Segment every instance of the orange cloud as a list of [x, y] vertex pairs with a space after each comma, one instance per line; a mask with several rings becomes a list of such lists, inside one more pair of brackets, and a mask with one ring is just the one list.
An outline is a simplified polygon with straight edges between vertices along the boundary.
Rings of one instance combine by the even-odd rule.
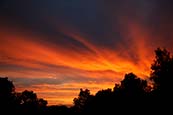
[[[124, 73], [133, 72], [141, 77], [145, 77], [149, 75], [150, 65], [152, 59], [151, 48], [146, 46], [146, 37], [148, 41], [151, 36], [140, 26], [134, 23], [128, 24], [128, 34], [124, 33], [123, 35], [126, 40], [130, 39], [132, 44], [127, 43], [128, 47], [124, 48], [123, 44], [119, 43], [118, 49], [113, 49], [111, 50], [105, 47], [103, 50], [101, 47], [95, 45], [90, 41], [87, 40], [87, 36], [77, 30], [73, 31], [63, 30], [62, 32], [68, 37], [78, 42], [90, 50], [80, 50], [80, 47], [76, 46], [71, 43], [67, 43], [68, 47], [66, 47], [61, 44], [56, 44], [42, 40], [46, 36], [38, 35], [34, 35], [25, 33], [16, 32], [8, 34], [6, 30], [0, 33], [1, 36], [0, 41], [0, 62], [1, 66], [0, 75], [9, 77], [13, 80], [16, 85], [17, 91], [22, 91], [26, 89], [35, 91], [39, 97], [42, 97], [48, 100], [49, 104], [72, 104], [73, 98], [77, 96], [80, 88], [86, 88], [90, 89], [93, 94], [99, 90], [106, 88], [112, 88], [116, 82], [120, 81], [124, 77]], [[65, 39], [63, 38], [56, 38], [59, 39]]]

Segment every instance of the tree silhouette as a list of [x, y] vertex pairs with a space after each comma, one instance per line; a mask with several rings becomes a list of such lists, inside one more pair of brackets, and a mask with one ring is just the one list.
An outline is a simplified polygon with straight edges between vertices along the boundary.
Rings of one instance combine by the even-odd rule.
[[12, 82], [7, 79], [9, 78], [0, 78], [0, 99], [5, 100], [3, 99], [8, 98], [14, 93], [15, 89], [15, 88]]
[[8, 110], [12, 111], [14, 108], [13, 109], [14, 103], [14, 94], [15, 88], [12, 82], [8, 80], [7, 76], [6, 78], [0, 78], [0, 110], [3, 111]]
[[135, 74], [131, 73], [127, 73], [129, 74], [125, 74], [125, 76], [117, 90], [116, 89], [114, 93], [119, 93], [117, 97], [115, 98], [119, 99], [119, 103], [120, 107], [118, 108], [124, 108], [130, 111], [128, 112], [131, 113], [136, 114], [138, 109], [138, 111], [141, 111], [141, 108], [146, 107], [143, 105], [146, 105], [146, 90], [145, 90], [147, 87], [147, 81], [142, 79], [138, 77]]
[[39, 100], [38, 98], [38, 103], [39, 107], [42, 107], [40, 108], [44, 107], [43, 108], [46, 107], [48, 103], [47, 101], [42, 98], [40, 98]]
[[152, 106], [156, 106], [154, 107], [158, 109], [155, 109], [155, 111], [163, 112], [160, 110], [163, 110], [165, 112], [171, 112], [172, 110], [170, 109], [169, 111], [170, 106], [173, 102], [173, 84], [173, 58], [171, 54], [170, 56], [170, 52], [169, 52], [165, 49], [157, 48], [155, 51], [155, 59], [151, 67], [152, 70], [150, 79], [153, 83], [154, 87], [153, 91], [150, 93], [151, 97], [150, 96], [150, 101], [154, 103], [151, 103]]
[[79, 92], [78, 98], [74, 98], [73, 103], [74, 101], [74, 107], [73, 107], [75, 111], [79, 113], [82, 112], [87, 105], [91, 100], [92, 96], [90, 93], [90, 90], [86, 89], [85, 90], [81, 89], [80, 90], [80, 94]]
[[[112, 109], [110, 105], [113, 104], [111, 105], [115, 104], [113, 102], [113, 94], [112, 89], [108, 88], [108, 89], [98, 91], [95, 95], [94, 99], [93, 97], [93, 102], [90, 103], [90, 110], [87, 110], [90, 112], [91, 111], [96, 114], [101, 113], [99, 114], [103, 113], [107, 112], [107, 113], [111, 112], [111, 108]], [[91, 112], [90, 114], [92, 114]]]
[[121, 85], [120, 89], [123, 90], [124, 94], [125, 93], [124, 95], [129, 96], [140, 96], [144, 95], [145, 91], [146, 86], [147, 88], [147, 81], [145, 80], [143, 80], [139, 78], [134, 74], [132, 73], [128, 73], [130, 74], [126, 74], [124, 80], [121, 81]]
[[151, 74], [151, 78], [150, 78], [154, 83], [154, 89], [158, 92], [165, 95], [166, 94], [170, 92], [172, 90], [173, 86], [172, 84], [173, 80], [173, 59], [171, 55], [170, 57], [170, 52], [169, 52], [165, 49], [157, 48], [159, 49], [155, 50], [155, 54], [156, 54], [154, 62], [151, 67], [152, 71]]
[[33, 104], [37, 103], [37, 97], [36, 93], [35, 93], [32, 91], [30, 91], [26, 90], [22, 92], [21, 95], [21, 97], [22, 101], [21, 99], [22, 102], [20, 103], [25, 104], [27, 105], [28, 104]]
[[37, 112], [39, 106], [38, 105], [38, 99], [36, 93], [35, 93], [32, 91], [30, 91], [26, 90], [22, 92], [20, 96], [19, 94], [19, 98], [21, 99], [20, 102], [21, 100], [21, 105], [24, 113], [32, 113]]

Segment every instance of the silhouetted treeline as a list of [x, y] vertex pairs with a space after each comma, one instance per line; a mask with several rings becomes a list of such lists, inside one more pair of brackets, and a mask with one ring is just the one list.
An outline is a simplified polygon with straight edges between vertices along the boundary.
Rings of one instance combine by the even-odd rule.
[[32, 91], [28, 91], [26, 90], [21, 93], [15, 92], [15, 87], [12, 82], [7, 79], [9, 78], [0, 78], [0, 112], [3, 113], [3, 112], [7, 114], [13, 112], [19, 114], [42, 114], [53, 115], [57, 114], [61, 115], [76, 114], [82, 115], [101, 114], [105, 113], [112, 114], [151, 114], [151, 113], [155, 114], [159, 112], [165, 114], [172, 114], [173, 94], [173, 56], [165, 49], [161, 49], [159, 48], [155, 50], [155, 59], [151, 65], [151, 73], [149, 79], [145, 80], [140, 78], [133, 73], [126, 74], [124, 78], [119, 84], [115, 84], [113, 90], [108, 88], [103, 90], [98, 91], [95, 95], [90, 95], [90, 90], [86, 89], [80, 89], [79, 95], [73, 101], [74, 103], [72, 107], [62, 106], [58, 105], [52, 106], [47, 106], [47, 101], [43, 99], [38, 98], [36, 94]]

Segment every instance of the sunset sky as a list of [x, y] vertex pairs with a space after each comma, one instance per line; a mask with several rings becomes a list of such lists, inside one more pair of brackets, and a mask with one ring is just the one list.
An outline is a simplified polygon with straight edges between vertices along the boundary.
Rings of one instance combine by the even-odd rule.
[[102, 89], [113, 88], [115, 83], [118, 83], [123, 78], [126, 73], [132, 72], [139, 76], [139, 77], [147, 79], [151, 70], [150, 71], [150, 66], [154, 58], [154, 50], [158, 47], [163, 47], [172, 52], [173, 46], [173, 0], [0, 0], [0, 77], [7, 77], [15, 83], [16, 91], [20, 92], [26, 89], [28, 90], [32, 90], [37, 93], [38, 97], [46, 99], [49, 105], [58, 104], [73, 104], [73, 98], [77, 97], [80, 88], [89, 88], [92, 94]]

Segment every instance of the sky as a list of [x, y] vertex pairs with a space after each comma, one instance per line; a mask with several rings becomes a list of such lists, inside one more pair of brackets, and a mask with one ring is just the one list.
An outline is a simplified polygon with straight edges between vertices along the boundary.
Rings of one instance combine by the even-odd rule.
[[78, 94], [81, 88], [88, 88], [91, 92], [93, 94], [102, 89], [113, 88], [115, 84], [122, 80], [126, 73], [132, 72], [141, 78], [147, 79], [150, 73], [150, 67], [154, 57], [154, 50], [159, 47], [162, 47], [172, 51], [173, 37], [172, 31], [173, 31], [173, 0], [55, 0], [27, 0], [0, 0], [0, 77], [7, 77], [15, 83], [16, 91], [32, 90], [37, 93], [38, 97], [46, 99], [49, 105], [62, 104], [72, 104], [74, 99]]

